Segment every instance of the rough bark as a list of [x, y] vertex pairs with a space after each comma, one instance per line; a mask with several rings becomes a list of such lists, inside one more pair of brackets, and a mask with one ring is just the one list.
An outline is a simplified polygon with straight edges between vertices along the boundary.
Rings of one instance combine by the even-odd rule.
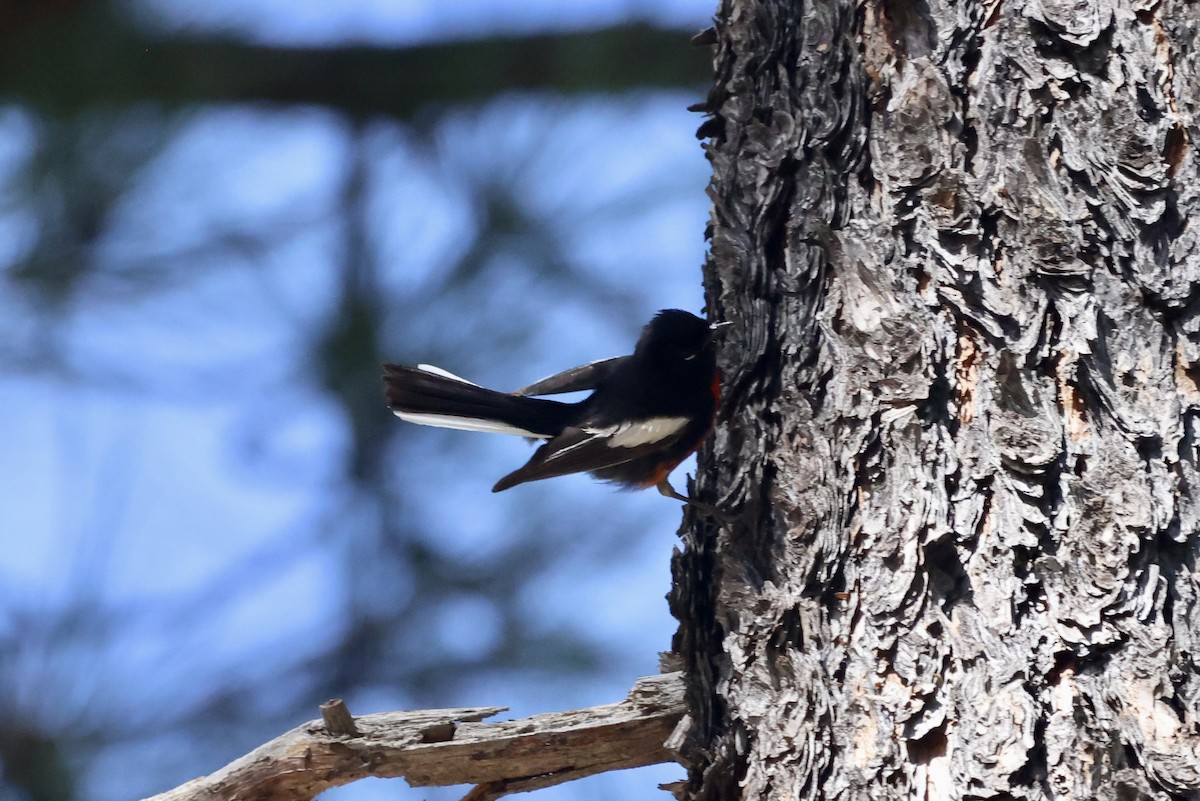
[[672, 760], [664, 743], [682, 715], [682, 682], [678, 672], [639, 679], [624, 702], [559, 713], [548, 713], [511, 721], [487, 723], [479, 721], [503, 711], [504, 707], [441, 709], [378, 714], [352, 718], [340, 700], [322, 705], [323, 720], [304, 723], [219, 770], [154, 797], [146, 801], [214, 801], [218, 799], [301, 801], [312, 798], [322, 791], [367, 777], [404, 778], [413, 786], [476, 784], [466, 801], [488, 801], [510, 794], [546, 787], [607, 771], [643, 766]]
[[713, 315], [735, 322], [722, 354], [726, 395], [716, 435], [701, 461], [700, 494], [740, 514], [731, 526], [695, 517], [676, 561], [677, 649], [687, 662], [690, 731], [684, 747], [690, 798], [1195, 798], [1200, 792], [1200, 643], [1196, 415], [1200, 405], [1200, 252], [1194, 218], [1199, 220], [1200, 2], [1042, 1], [982, 3], [725, 0], [717, 18], [714, 86], [708, 100], [713, 209], [706, 283]]

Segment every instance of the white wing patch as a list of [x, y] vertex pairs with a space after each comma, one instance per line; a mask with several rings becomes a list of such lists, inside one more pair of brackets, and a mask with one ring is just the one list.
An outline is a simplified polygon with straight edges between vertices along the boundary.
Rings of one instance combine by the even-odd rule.
[[406, 421], [421, 425], [471, 431], [507, 434], [531, 438], [540, 438], [547, 435], [528, 431], [502, 422], [450, 415], [393, 411], [396, 416]]
[[565, 456], [575, 450], [602, 440], [606, 446], [612, 448], [632, 448], [665, 440], [678, 433], [688, 424], [689, 417], [658, 417], [599, 428], [586, 428], [580, 429], [589, 436], [547, 456], [545, 462], [549, 464]]
[[618, 425], [600, 429], [584, 429], [587, 433], [606, 438], [606, 445], [615, 448], [631, 448], [664, 440], [677, 434], [690, 422], [688, 417], [657, 417], [644, 420], [624, 423]]
[[474, 386], [480, 386], [477, 384], [434, 365], [428, 364], [418, 364], [416, 369], [445, 378]]

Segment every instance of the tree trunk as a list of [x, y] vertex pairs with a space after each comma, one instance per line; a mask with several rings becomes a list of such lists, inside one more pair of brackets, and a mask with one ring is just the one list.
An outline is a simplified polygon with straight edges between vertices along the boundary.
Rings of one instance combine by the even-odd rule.
[[702, 458], [698, 493], [738, 515], [729, 525], [694, 516], [675, 566], [676, 647], [687, 670], [690, 728], [681, 749], [689, 768], [688, 799], [1200, 798], [1200, 605], [1196, 413], [1200, 406], [1200, 263], [1200, 180], [1193, 145], [1200, 137], [1200, 3], [1181, 0], [1037, 0], [983, 3], [724, 0], [716, 26], [716, 80], [708, 101], [713, 210], [706, 283], [713, 315], [735, 323], [722, 352], [725, 397], [716, 433]]

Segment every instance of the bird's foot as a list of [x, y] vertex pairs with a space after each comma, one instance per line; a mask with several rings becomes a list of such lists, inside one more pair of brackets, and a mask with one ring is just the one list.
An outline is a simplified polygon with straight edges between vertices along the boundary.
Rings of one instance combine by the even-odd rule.
[[729, 515], [713, 506], [694, 499], [680, 493], [670, 484], [668, 479], [664, 479], [655, 486], [661, 495], [684, 502], [721, 523], [728, 524], [734, 519]]

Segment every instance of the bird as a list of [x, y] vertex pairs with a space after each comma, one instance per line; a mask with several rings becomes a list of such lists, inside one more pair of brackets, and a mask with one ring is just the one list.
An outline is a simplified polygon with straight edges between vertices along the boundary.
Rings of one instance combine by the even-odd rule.
[[[582, 472], [629, 489], [657, 488], [661, 494], [716, 514], [714, 509], [674, 490], [668, 475], [701, 444], [712, 428], [720, 399], [720, 379], [716, 361], [716, 335], [727, 323], [712, 324], [686, 311], [665, 308], [643, 328], [632, 354], [596, 361], [552, 375], [510, 393], [485, 388], [433, 365], [383, 364], [386, 404], [403, 421], [429, 426], [515, 435], [545, 441], [524, 465], [501, 478], [491, 490], [498, 493], [524, 483]], [[591, 394], [576, 403], [537, 397], [591, 389]]]

